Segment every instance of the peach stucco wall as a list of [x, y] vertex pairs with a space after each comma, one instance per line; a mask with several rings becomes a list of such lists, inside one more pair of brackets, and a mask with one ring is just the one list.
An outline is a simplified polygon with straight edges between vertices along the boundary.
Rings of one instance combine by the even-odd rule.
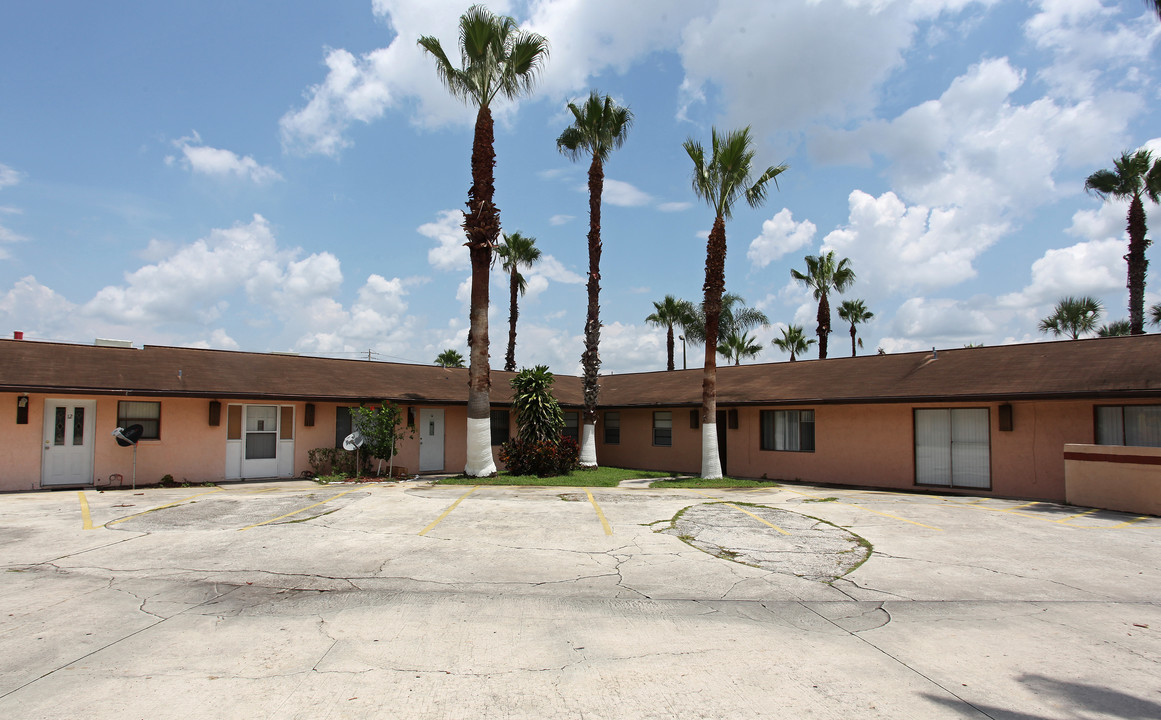
[[[118, 401], [127, 398], [116, 396], [74, 396], [29, 394], [28, 424], [16, 424], [17, 393], [0, 393], [0, 491], [34, 490], [41, 487], [42, 442], [45, 401], [49, 399], [90, 400], [95, 402], [93, 485], [100, 487], [110, 484], [110, 475], [121, 474], [125, 485], [131, 483], [133, 468], [132, 450], [118, 446], [111, 435], [116, 426]], [[221, 420], [218, 426], [209, 426], [209, 400], [184, 398], [134, 398], [128, 399], [157, 400], [162, 403], [160, 440], [142, 440], [138, 445], [136, 477], [139, 484], [155, 483], [168, 473], [177, 482], [219, 482], [225, 479], [227, 416], [229, 402], [222, 401]], [[305, 427], [305, 403], [256, 401], [252, 404], [273, 404], [294, 406], [294, 476], [311, 469], [307, 453], [313, 448], [333, 446], [335, 437], [336, 403], [315, 403], [315, 422], [313, 427]], [[447, 472], [462, 472], [466, 455], [466, 407], [445, 407], [445, 436], [444, 467]], [[395, 463], [416, 472], [418, 468], [419, 450], [418, 439], [409, 433], [403, 441]]]
[[1161, 448], [1110, 446], [1083, 444], [1069, 444], [1064, 447], [1067, 501], [1073, 504], [1142, 514], [1161, 515]]
[[[1061, 448], [1067, 443], [1093, 442], [1093, 401], [1030, 401], [1013, 403], [1013, 431], [999, 431], [999, 403], [870, 404], [859, 405], [771, 406], [738, 408], [738, 428], [727, 431], [726, 474], [737, 477], [779, 479], [903, 489], [921, 487], [915, 484], [913, 412], [916, 408], [982, 407], [989, 409], [992, 493], [999, 496], [1024, 497], [1061, 501], [1065, 499], [1065, 471]], [[605, 445], [603, 433], [598, 426], [598, 458], [602, 464], [693, 473], [700, 472], [700, 431], [689, 428], [689, 408], [673, 409], [673, 446], [667, 447], [652, 446], [652, 410], [621, 410], [621, 442], [617, 445]], [[816, 449], [811, 453], [760, 450], [760, 411], [778, 409], [814, 409]]]

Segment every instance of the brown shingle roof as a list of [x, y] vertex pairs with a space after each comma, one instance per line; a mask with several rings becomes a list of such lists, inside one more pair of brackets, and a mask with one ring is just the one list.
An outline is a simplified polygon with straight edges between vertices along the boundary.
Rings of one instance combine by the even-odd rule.
[[[927, 400], [969, 400], [1068, 397], [1114, 397], [1126, 395], [1161, 395], [1161, 335], [1151, 335], [941, 350], [935, 356], [930, 352], [737, 366], [719, 366], [717, 381], [718, 404], [726, 405], [788, 403], [913, 402]], [[702, 369], [695, 370], [617, 375], [602, 379], [602, 405], [623, 407], [677, 405], [700, 406]]]
[[[934, 357], [929, 352], [724, 367], [718, 369], [718, 403], [724, 405], [795, 403], [904, 402], [1069, 397], [1161, 396], [1161, 334], [1139, 336], [943, 350]], [[431, 366], [269, 354], [153, 346], [137, 349], [8, 340], [0, 340], [0, 390], [27, 392], [351, 401], [385, 399], [403, 403], [466, 404], [467, 370]], [[624, 374], [602, 377], [601, 405], [607, 407], [700, 406], [702, 371], [696, 370]], [[576, 408], [583, 404], [580, 378], [558, 375], [554, 391], [563, 405]], [[511, 403], [510, 373], [492, 370], [492, 402], [499, 404]]]

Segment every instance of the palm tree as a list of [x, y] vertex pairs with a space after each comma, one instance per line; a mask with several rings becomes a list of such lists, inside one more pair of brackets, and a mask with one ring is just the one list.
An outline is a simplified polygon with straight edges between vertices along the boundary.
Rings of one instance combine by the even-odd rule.
[[848, 258], [844, 258], [836, 263], [834, 252], [830, 251], [824, 255], [815, 256], [807, 255], [805, 259], [807, 270], [806, 274], [791, 268], [792, 278], [811, 289], [813, 297], [818, 301], [817, 328], [819, 347], [819, 359], [827, 359], [828, 336], [831, 331], [831, 320], [828, 294], [832, 289], [839, 293], [845, 292], [853, 283], [856, 277]]
[[518, 232], [504, 235], [504, 241], [496, 249], [496, 253], [503, 260], [502, 269], [510, 274], [510, 300], [509, 335], [505, 365], [505, 371], [516, 371], [515, 353], [518, 306], [517, 296], [525, 293], [527, 285], [519, 270], [521, 266], [530, 268], [541, 258], [541, 250], [535, 246], [536, 238], [523, 236]]
[[1112, 337], [1127, 336], [1131, 334], [1131, 326], [1127, 318], [1107, 323], [1098, 328], [1097, 333], [1098, 337]]
[[520, 30], [513, 18], [494, 14], [482, 5], [473, 5], [459, 18], [461, 67], [453, 66], [435, 36], [422, 36], [417, 43], [435, 59], [437, 75], [452, 95], [477, 108], [471, 163], [472, 179], [463, 226], [465, 231], [472, 269], [468, 346], [470, 355], [465, 473], [469, 476], [486, 476], [496, 473], [490, 442], [490, 383], [488, 323], [489, 293], [489, 274], [493, 251], [500, 233], [499, 209], [493, 204], [495, 155], [491, 103], [499, 94], [511, 100], [530, 93], [548, 56], [548, 41], [538, 34]]
[[[849, 323], [852, 346], [852, 357], [856, 357], [856, 325], [867, 322], [874, 317], [874, 313], [867, 309], [862, 299], [843, 300], [838, 312], [840, 318]], [[858, 348], [863, 346], [862, 339], [857, 339]]]
[[1145, 0], [1145, 4], [1156, 13], [1159, 19], [1161, 19], [1161, 0]]
[[1078, 339], [1080, 334], [1095, 331], [1097, 320], [1103, 310], [1099, 301], [1089, 296], [1077, 297], [1068, 296], [1061, 299], [1056, 305], [1052, 314], [1041, 320], [1039, 324], [1039, 330], [1043, 333], [1051, 332], [1055, 336], [1068, 335], [1074, 340]]
[[1148, 261], [1145, 256], [1145, 251], [1151, 243], [1147, 236], [1146, 217], [1142, 201], [1143, 194], [1157, 204], [1161, 195], [1161, 160], [1154, 161], [1149, 150], [1142, 149], [1132, 153], [1126, 152], [1114, 161], [1114, 170], [1102, 169], [1090, 175], [1085, 181], [1085, 189], [1096, 194], [1104, 201], [1110, 196], [1120, 200], [1130, 199], [1127, 228], [1129, 239], [1128, 253], [1125, 257], [1128, 266], [1127, 285], [1129, 292], [1129, 317], [1132, 335], [1143, 334], [1144, 296]]
[[[719, 321], [719, 337], [731, 334], [743, 334], [758, 326], [770, 324], [769, 318], [759, 309], [746, 306], [746, 300], [736, 293], [724, 293], [721, 300], [721, 309]], [[703, 303], [701, 307], [691, 307], [692, 312], [687, 321], [686, 336], [693, 345], [702, 345], [705, 341], [705, 312]]]
[[803, 326], [790, 325], [789, 327], [782, 330], [782, 338], [775, 338], [772, 342], [785, 352], [789, 352], [791, 356], [789, 361], [794, 362], [797, 354], [803, 354], [807, 352], [811, 344], [815, 344], [816, 340], [807, 338], [804, 333]]
[[1150, 307], [1151, 323], [1154, 325], [1161, 326], [1161, 303], [1157, 303]]
[[749, 358], [757, 356], [764, 347], [756, 342], [756, 338], [744, 333], [726, 333], [719, 343], [717, 349], [718, 353], [726, 357], [727, 361], [733, 358], [735, 367], [739, 365], [742, 357]]
[[734, 203], [743, 196], [751, 207], [759, 207], [765, 201], [768, 185], [772, 180], [777, 187], [777, 176], [787, 169], [786, 165], [770, 166], [756, 180], [752, 180], [754, 152], [750, 128], [720, 134], [714, 127], [711, 133], [711, 150], [708, 160], [703, 146], [691, 138], [682, 145], [695, 166], [691, 184], [695, 193], [714, 209], [715, 219], [707, 243], [703, 309], [705, 314], [705, 358], [703, 374], [702, 419], [702, 478], [718, 478], [722, 476], [716, 433], [716, 355], [724, 285], [724, 266], [727, 250], [725, 220], [731, 217]]
[[435, 364], [445, 368], [464, 368], [464, 358], [459, 352], [453, 349], [446, 349], [435, 358]]
[[646, 317], [645, 322], [650, 325], [667, 328], [667, 371], [674, 371], [675, 365], [674, 326], [684, 328], [696, 312], [692, 304], [688, 301], [678, 299], [671, 295], [666, 295], [663, 301], [659, 302], [653, 301], [655, 312]]
[[587, 285], [588, 300], [585, 327], [585, 348], [582, 354], [584, 397], [585, 404], [582, 440], [579, 460], [581, 467], [596, 467], [595, 423], [599, 394], [598, 373], [600, 364], [599, 353], [600, 322], [599, 317], [599, 294], [601, 243], [601, 200], [604, 178], [603, 166], [613, 151], [623, 145], [633, 121], [630, 109], [618, 105], [607, 95], [602, 98], [594, 90], [580, 107], [571, 101], [567, 106], [574, 118], [573, 124], [564, 130], [557, 139], [558, 150], [573, 160], [591, 156], [588, 178], [590, 220], [588, 238], [589, 270]]

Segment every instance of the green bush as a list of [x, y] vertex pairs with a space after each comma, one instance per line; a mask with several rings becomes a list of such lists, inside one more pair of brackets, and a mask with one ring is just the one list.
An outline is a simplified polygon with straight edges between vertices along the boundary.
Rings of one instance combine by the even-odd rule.
[[556, 443], [547, 440], [527, 441], [517, 438], [504, 443], [500, 450], [500, 460], [505, 463], [508, 474], [515, 475], [535, 475], [539, 477], [548, 477], [566, 475], [579, 466], [579, 446], [573, 438], [562, 436]]
[[[308, 460], [316, 476], [327, 475], [341, 475], [348, 477], [366, 474], [369, 468], [370, 457], [368, 452], [364, 451], [358, 453], [340, 448], [316, 448], [308, 451]], [[356, 471], [356, 456], [361, 467]]]

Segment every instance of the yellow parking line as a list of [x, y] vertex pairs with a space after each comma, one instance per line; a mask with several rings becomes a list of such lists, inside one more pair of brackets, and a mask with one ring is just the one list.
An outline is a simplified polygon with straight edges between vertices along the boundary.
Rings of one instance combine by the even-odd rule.
[[243, 531], [275, 522], [283, 519], [303, 512], [336, 499], [344, 495], [363, 489], [362, 487], [356, 487], [331, 496], [324, 500], [303, 508], [263, 522], [254, 524], [238, 530]]
[[223, 491], [224, 488], [219, 487], [209, 491], [189, 496], [173, 502], [169, 503], [147, 510], [132, 514], [105, 524], [106, 527], [124, 522], [124, 521], [159, 510], [175, 506], [194, 498], [210, 494]]
[[[772, 528], [783, 535], [790, 535], [790, 533], [749, 511], [735, 504], [727, 502], [722, 503], [747, 515]], [[696, 493], [701, 494], [712, 499], [720, 501], [720, 498], [708, 494], [694, 489]]]
[[606, 535], [612, 536], [613, 532], [605, 516], [590, 490], [586, 487], [585, 491], [599, 518]]
[[92, 524], [89, 506], [85, 495], [83, 491], [78, 491], [83, 523], [83, 530], [90, 530], [94, 529]]
[[1094, 508], [1062, 518], [1050, 521], [1056, 523], [1063, 524], [1070, 520], [1088, 515], [1100, 511], [1096, 508]]
[[465, 499], [474, 492], [479, 489], [480, 486], [475, 486], [470, 490], [458, 499], [449, 507], [434, 521], [421, 531], [417, 535], [424, 536], [435, 527], [445, 518]]
[[1081, 529], [1117, 529], [1124, 528], [1144, 520], [1149, 519], [1149, 516], [1139, 516], [1130, 520], [1122, 522], [1116, 525], [1106, 526], [1082, 526], [1066, 524], [1069, 527]]
[[[940, 528], [910, 520], [891, 514], [871, 509], [864, 506], [852, 503], [847, 503], [834, 500], [832, 504], [852, 507], [886, 517], [937, 531], [944, 531]], [[820, 497], [807, 493], [786, 489], [790, 492], [808, 497]]]

